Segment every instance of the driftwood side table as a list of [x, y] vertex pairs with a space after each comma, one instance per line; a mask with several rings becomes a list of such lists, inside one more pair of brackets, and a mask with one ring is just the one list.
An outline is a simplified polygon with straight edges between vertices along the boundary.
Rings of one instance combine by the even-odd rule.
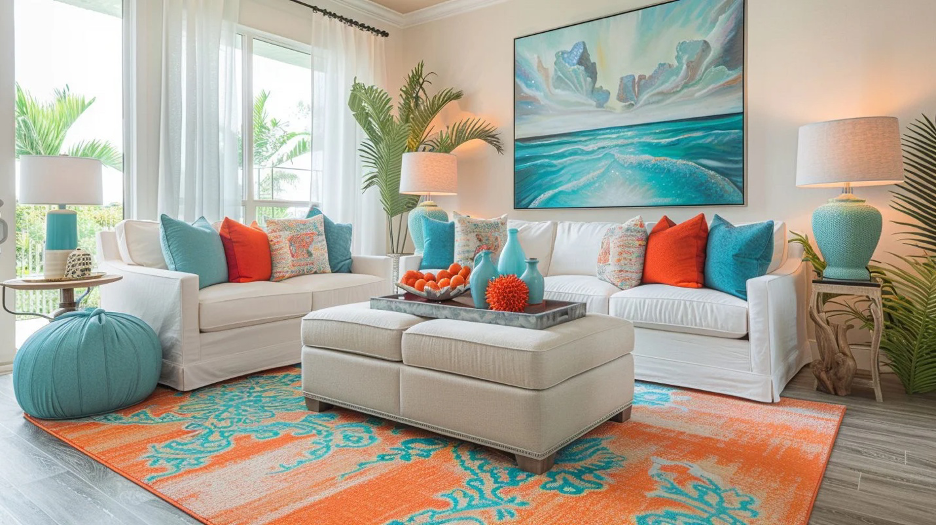
[[[882, 294], [880, 283], [872, 281], [868, 282], [852, 282], [815, 279], [812, 284], [812, 291], [810, 297], [810, 317], [816, 325], [816, 338], [820, 357], [812, 362], [811, 368], [816, 378], [815, 388], [840, 396], [850, 395], [853, 385], [873, 388], [877, 402], [883, 402], [880, 378], [880, 344], [883, 327]], [[847, 339], [847, 332], [850, 327], [839, 323], [832, 322], [824, 310], [824, 294], [859, 296], [866, 297], [870, 300], [869, 307], [874, 323], [872, 334], [870, 379], [856, 377], [857, 365]]]
[[[38, 282], [19, 279], [12, 279], [0, 283], [0, 289], [2, 308], [8, 313], [20, 316], [32, 316], [41, 317], [51, 321], [55, 318], [65, 313], [77, 310], [81, 303], [90, 293], [96, 287], [121, 280], [123, 276], [111, 274], [93, 278], [67, 281], [63, 280], [59, 281]], [[50, 314], [34, 313], [23, 313], [11, 311], [6, 304], [6, 288], [17, 290], [60, 290], [60, 296], [59, 309]], [[87, 289], [83, 295], [76, 299], [74, 289]]]

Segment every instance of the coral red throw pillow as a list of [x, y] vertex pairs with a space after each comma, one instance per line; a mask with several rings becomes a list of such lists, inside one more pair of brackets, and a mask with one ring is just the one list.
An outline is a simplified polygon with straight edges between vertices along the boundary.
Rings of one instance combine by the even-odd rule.
[[689, 288], [702, 288], [704, 283], [704, 272], [708, 227], [704, 214], [700, 214], [680, 224], [675, 223], [664, 215], [650, 233], [647, 244], [642, 283], [657, 283]]
[[229, 218], [225, 218], [220, 228], [219, 233], [224, 247], [228, 268], [229, 282], [236, 283], [241, 283], [257, 281], [269, 281], [272, 273], [272, 261], [268, 236], [255, 222], [249, 227]]

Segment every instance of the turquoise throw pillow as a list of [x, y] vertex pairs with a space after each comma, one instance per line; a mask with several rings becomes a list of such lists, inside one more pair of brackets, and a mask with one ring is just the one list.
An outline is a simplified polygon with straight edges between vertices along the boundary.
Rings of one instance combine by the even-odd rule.
[[764, 275], [772, 258], [774, 239], [774, 222], [770, 221], [740, 226], [735, 226], [716, 214], [709, 230], [704, 271], [704, 286], [747, 300], [746, 281]]
[[350, 273], [352, 264], [352, 224], [336, 223], [324, 215], [322, 211], [315, 207], [311, 208], [306, 217], [307, 219], [319, 215], [323, 215], [325, 237], [327, 246], [328, 258], [330, 267], [332, 273]]
[[169, 270], [199, 275], [199, 289], [228, 281], [228, 269], [223, 244], [219, 234], [203, 216], [191, 225], [163, 214], [160, 218], [160, 237], [163, 254]]
[[420, 269], [448, 269], [454, 261], [455, 227], [454, 221], [448, 222], [436, 220], [423, 216], [424, 249]]

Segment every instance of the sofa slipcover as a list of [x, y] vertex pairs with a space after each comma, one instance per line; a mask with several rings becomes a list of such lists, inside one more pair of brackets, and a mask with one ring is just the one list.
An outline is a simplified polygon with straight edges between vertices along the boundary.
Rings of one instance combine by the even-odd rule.
[[204, 288], [198, 291], [199, 310], [199, 328], [201, 332], [213, 332], [257, 325], [293, 318], [300, 318], [311, 310], [312, 298], [310, 293], [284, 284], [265, 281], [244, 283], [223, 283]]
[[585, 302], [588, 313], [609, 314], [609, 300], [611, 296], [620, 291], [617, 287], [594, 276], [578, 275], [561, 275], [559, 276], [549, 276], [545, 278], [545, 298], [554, 300], [576, 302]]
[[311, 310], [316, 310], [358, 302], [363, 298], [386, 295], [388, 286], [387, 280], [377, 276], [365, 274], [332, 273], [299, 276], [282, 281], [297, 289], [310, 292], [312, 296]]
[[610, 314], [632, 321], [636, 327], [647, 328], [725, 338], [741, 338], [748, 334], [748, 305], [747, 301], [716, 290], [704, 288], [694, 289], [658, 284], [649, 284], [617, 292], [610, 297]]

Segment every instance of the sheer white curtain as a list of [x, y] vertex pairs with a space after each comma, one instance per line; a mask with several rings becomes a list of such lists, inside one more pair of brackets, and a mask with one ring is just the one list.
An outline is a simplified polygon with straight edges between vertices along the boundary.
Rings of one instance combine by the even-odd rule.
[[164, 0], [163, 9], [161, 110], [158, 197], [158, 212], [191, 222], [202, 215], [214, 222], [228, 216], [238, 218], [241, 214], [241, 192], [239, 187], [237, 134], [239, 125], [239, 108], [236, 97], [236, 29], [240, 0]]
[[387, 254], [386, 223], [375, 188], [361, 195], [363, 169], [357, 149], [365, 137], [347, 106], [350, 89], [356, 77], [362, 83], [386, 87], [384, 38], [346, 25], [337, 20], [314, 14], [312, 47], [317, 66], [313, 68], [313, 128], [312, 149], [314, 166], [322, 172], [322, 209], [333, 220], [353, 224], [353, 254]]

